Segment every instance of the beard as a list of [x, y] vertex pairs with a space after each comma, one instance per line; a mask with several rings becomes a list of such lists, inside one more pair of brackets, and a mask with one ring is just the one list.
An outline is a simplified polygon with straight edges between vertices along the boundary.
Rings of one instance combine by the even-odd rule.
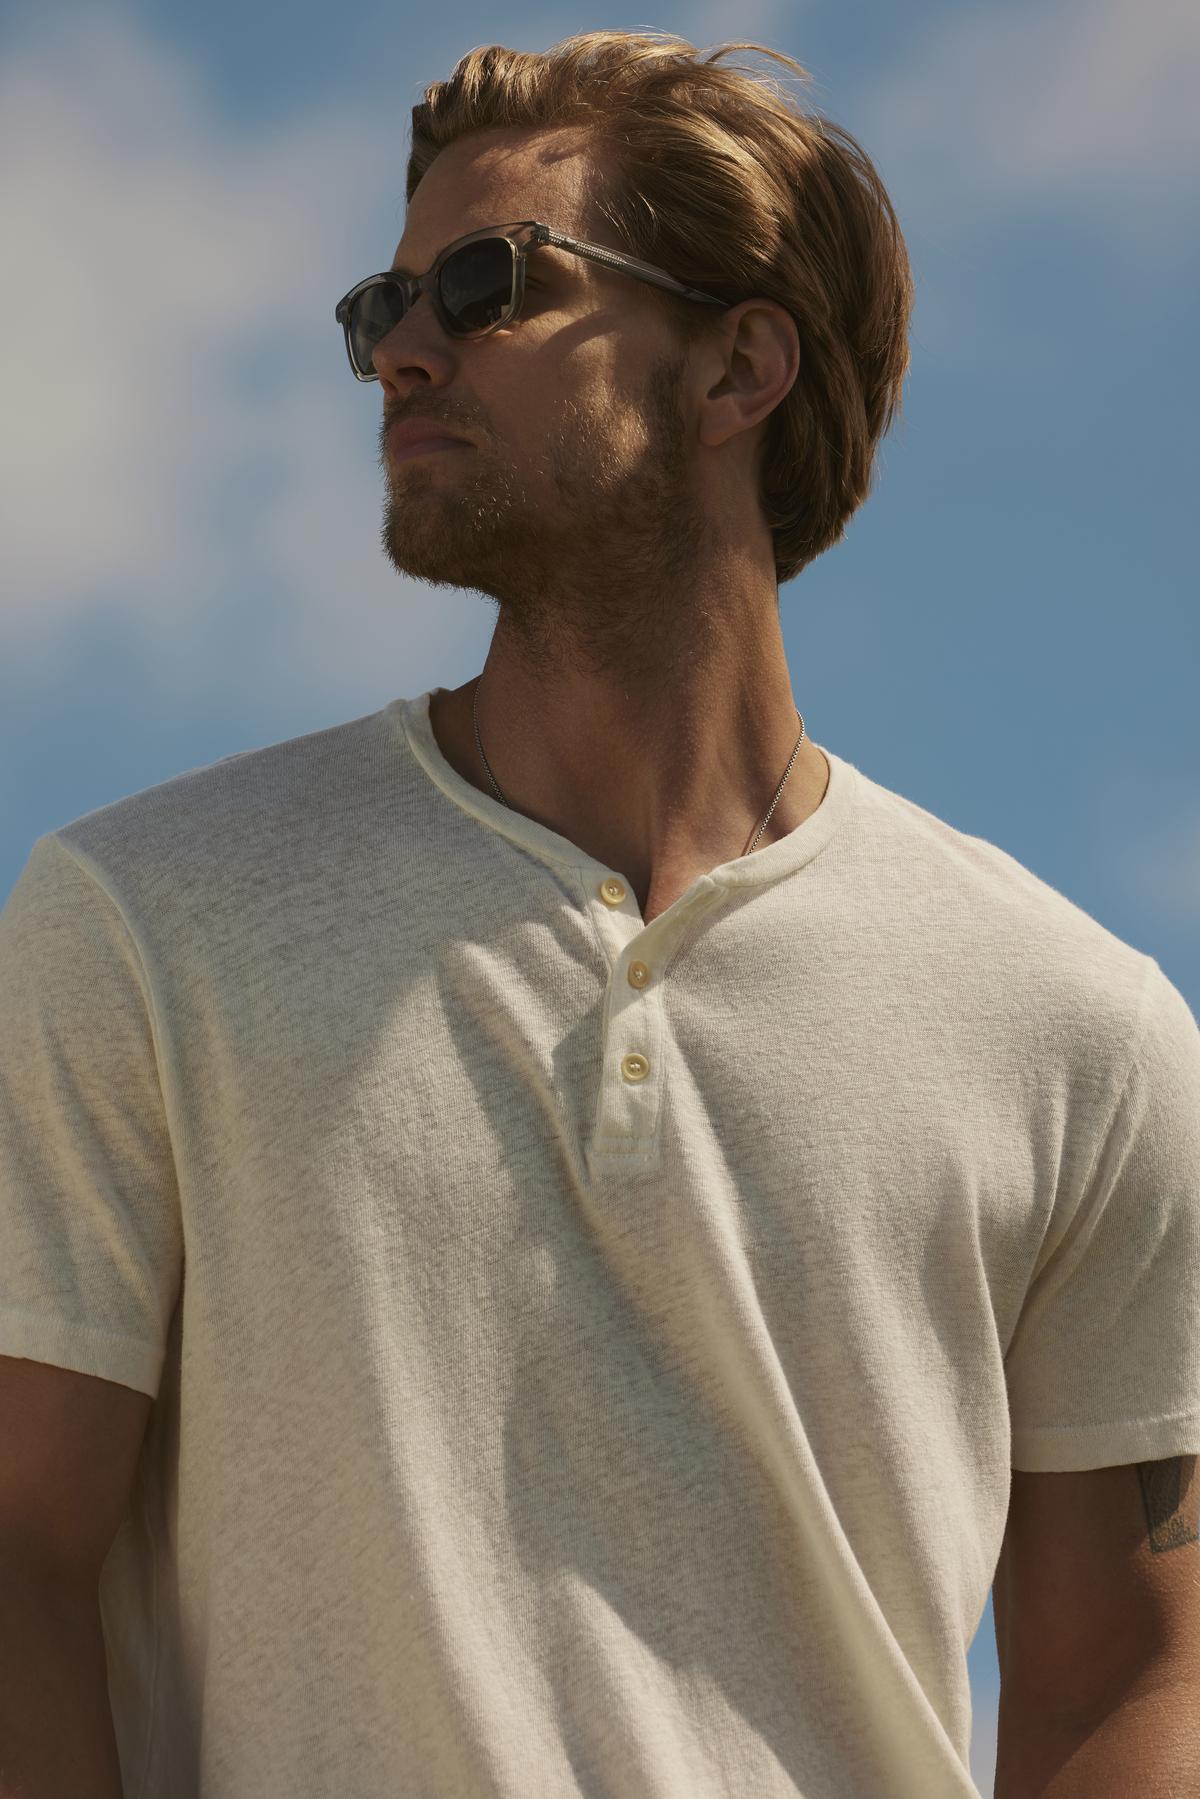
[[467, 589], [498, 602], [498, 629], [532, 671], [548, 678], [561, 666], [611, 676], [647, 663], [664, 675], [678, 654], [701, 655], [712, 630], [696, 608], [687, 604], [693, 569], [710, 563], [718, 548], [697, 496], [680, 399], [687, 356], [669, 352], [650, 370], [641, 398], [588, 404], [567, 399], [536, 460], [540, 486], [550, 498], [532, 497], [520, 468], [482, 447], [447, 453], [447, 468], [433, 466], [438, 458], [397, 465], [389, 461], [381, 429], [381, 461], [388, 484], [380, 543], [396, 572], [430, 584]]

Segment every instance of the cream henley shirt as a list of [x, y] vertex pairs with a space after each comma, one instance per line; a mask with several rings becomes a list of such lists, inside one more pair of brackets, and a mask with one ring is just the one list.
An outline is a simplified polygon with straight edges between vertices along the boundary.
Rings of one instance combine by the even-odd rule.
[[134, 1387], [154, 1400], [130, 1505], [101, 1576], [101, 1605], [125, 1799], [970, 1799], [968, 1649], [984, 1611], [1006, 1524], [1011, 1469], [1069, 1471], [1200, 1452], [1200, 1031], [1163, 971], [1005, 853], [886, 789], [833, 751], [824, 803], [783, 840], [712, 869], [647, 928], [625, 874], [474, 788], [441, 755], [424, 694], [347, 723], [215, 762], [95, 810], [38, 839], [0, 917], [0, 1350]]

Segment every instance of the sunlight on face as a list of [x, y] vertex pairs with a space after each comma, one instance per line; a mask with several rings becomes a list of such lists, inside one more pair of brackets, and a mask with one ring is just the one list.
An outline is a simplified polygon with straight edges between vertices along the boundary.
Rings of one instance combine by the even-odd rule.
[[[380, 454], [387, 485], [381, 542], [396, 571], [428, 583], [473, 589], [496, 598], [514, 622], [543, 641], [566, 625], [587, 650], [628, 615], [629, 595], [675, 582], [705, 539], [705, 521], [694, 498], [682, 401], [687, 360], [674, 341], [665, 312], [643, 284], [562, 250], [538, 249], [528, 258], [526, 302], [517, 320], [475, 341], [450, 338], [422, 300], [374, 352], [384, 396]], [[469, 231], [522, 219], [540, 219], [588, 241], [605, 241], [586, 200], [594, 166], [573, 132], [539, 138], [504, 131], [462, 141], [443, 151], [415, 192], [393, 266], [424, 271], [447, 243]], [[383, 427], [407, 416], [427, 418], [471, 439], [464, 449], [398, 463], [389, 456]]]

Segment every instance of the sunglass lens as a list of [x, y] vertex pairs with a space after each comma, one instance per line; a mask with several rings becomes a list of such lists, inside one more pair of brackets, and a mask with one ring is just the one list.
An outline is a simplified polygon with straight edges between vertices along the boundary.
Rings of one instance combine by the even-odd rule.
[[440, 273], [439, 294], [452, 330], [463, 335], [477, 333], [494, 325], [511, 303], [513, 297], [515, 258], [511, 243], [503, 238], [488, 238], [465, 245], [448, 258]]
[[392, 283], [380, 283], [363, 291], [354, 302], [350, 314], [350, 344], [357, 367], [364, 375], [373, 372], [372, 358], [375, 347], [399, 323], [404, 311], [400, 290]]

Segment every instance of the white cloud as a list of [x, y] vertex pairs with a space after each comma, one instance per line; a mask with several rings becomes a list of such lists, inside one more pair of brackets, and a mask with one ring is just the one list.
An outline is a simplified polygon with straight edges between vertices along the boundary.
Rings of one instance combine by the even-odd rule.
[[1095, 202], [1099, 214], [1125, 236], [1162, 235], [1182, 202], [1197, 195], [1200, 145], [1200, 7], [1192, 0], [1022, 0], [1017, 4], [959, 7], [922, 25], [902, 60], [858, 92], [856, 135], [863, 135], [893, 191], [902, 185], [908, 207], [931, 219], [949, 204], [978, 206], [999, 200]]
[[[246, 643], [288, 682], [319, 675], [324, 692], [358, 681], [388, 648], [414, 642], [412, 619], [430, 608], [429, 591], [397, 577], [378, 546], [383, 494], [376, 458], [382, 390], [353, 382], [332, 306], [356, 278], [389, 260], [402, 227], [408, 115], [402, 104], [374, 116], [352, 103], [313, 109], [296, 122], [254, 130], [228, 123], [197, 70], [122, 11], [87, 7], [9, 41], [0, 71], [0, 199], [9, 279], [0, 288], [0, 486], [5, 573], [0, 595], [0, 665], [51, 668], [89, 614], [128, 632], [162, 687], [229, 681], [221, 660]], [[437, 592], [437, 613], [460, 638], [462, 620]]]

